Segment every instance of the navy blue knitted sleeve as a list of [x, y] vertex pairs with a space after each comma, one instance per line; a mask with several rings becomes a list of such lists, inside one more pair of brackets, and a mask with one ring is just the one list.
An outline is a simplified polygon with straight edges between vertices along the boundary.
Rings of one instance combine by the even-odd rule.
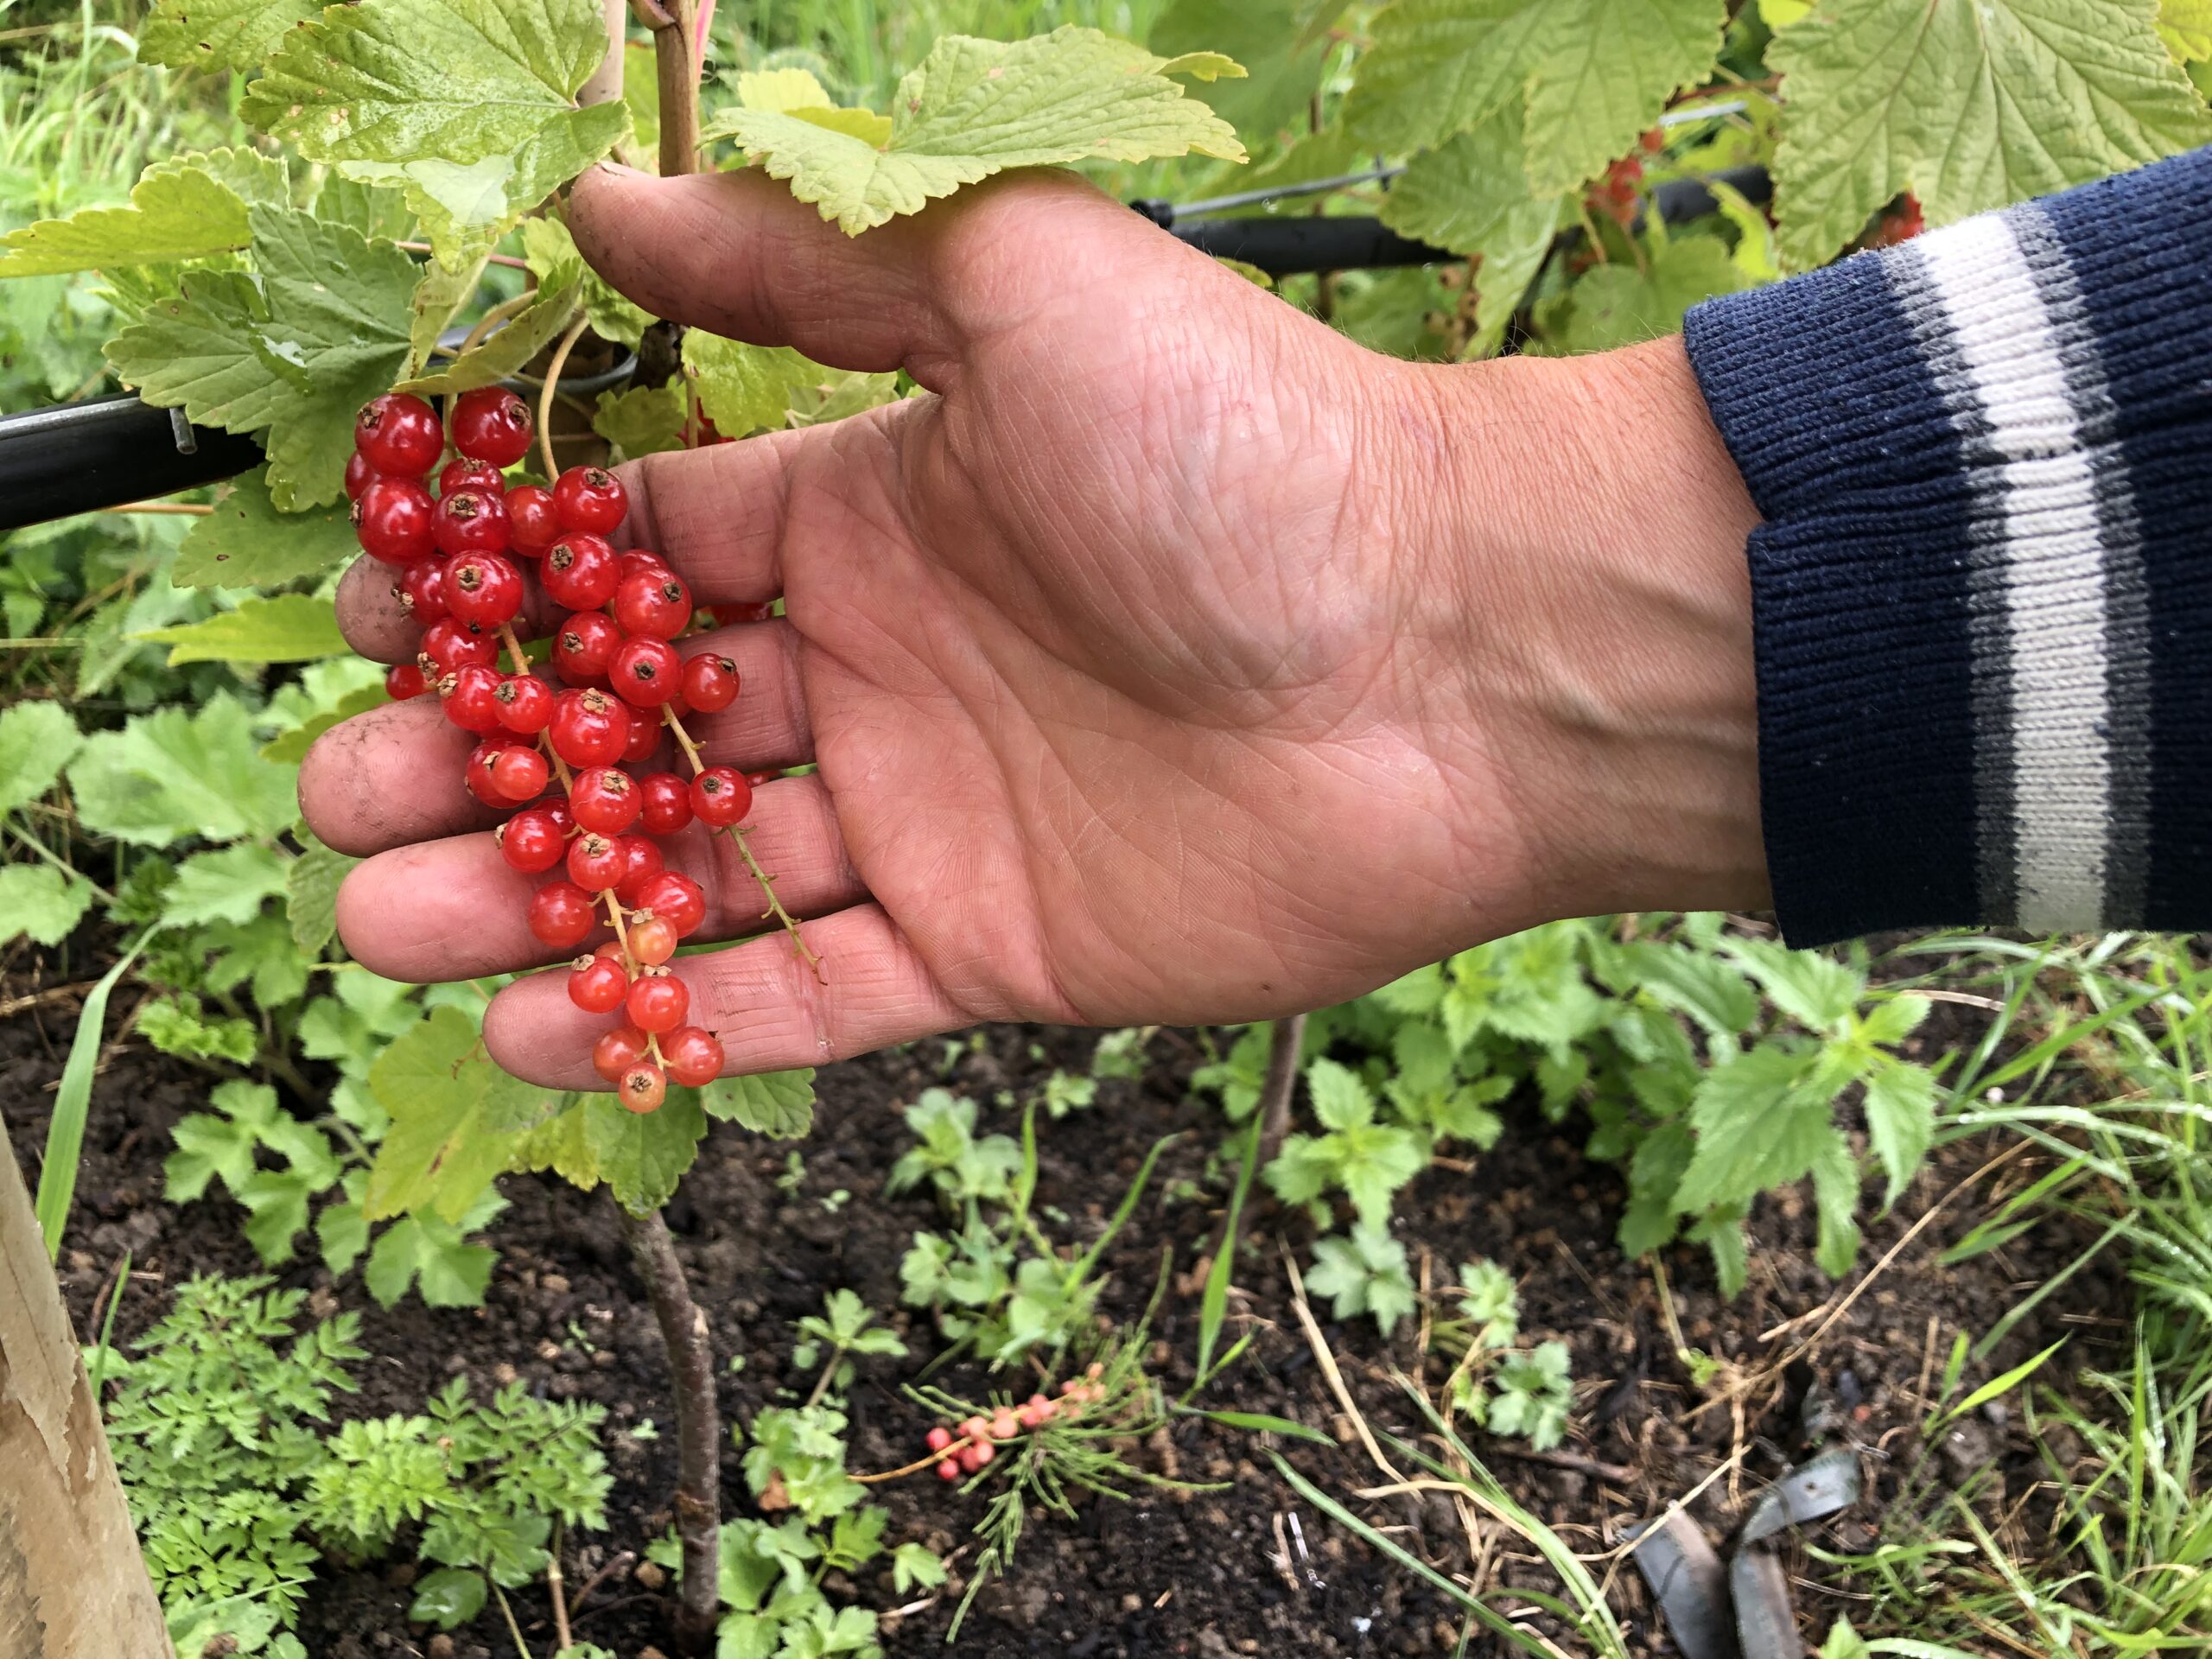
[[2050, 931], [2114, 926], [2212, 927], [2212, 149], [1945, 229], [1763, 290], [1709, 301], [1689, 314], [1686, 345], [1708, 405], [1765, 521], [1750, 539], [1758, 664], [1762, 811], [1777, 908], [1792, 943], [1816, 944], [1896, 925], [1978, 923]]

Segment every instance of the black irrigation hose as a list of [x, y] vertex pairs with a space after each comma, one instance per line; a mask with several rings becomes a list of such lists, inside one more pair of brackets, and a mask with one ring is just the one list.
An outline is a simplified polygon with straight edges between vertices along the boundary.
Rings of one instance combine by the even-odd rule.
[[[153, 408], [127, 395], [0, 417], [0, 531], [149, 499], [226, 480], [262, 463], [264, 451], [254, 438], [189, 425], [180, 412]], [[1179, 239], [1209, 254], [1243, 261], [1274, 276], [1325, 270], [1389, 268], [1451, 261], [1459, 256], [1399, 236], [1372, 218], [1292, 216], [1179, 219], [1173, 204], [1142, 200], [1133, 207]], [[1681, 222], [1710, 214], [1719, 205], [1704, 181], [1688, 178], [1659, 185], [1649, 198], [1664, 222]], [[1759, 206], [1771, 199], [1771, 184], [1764, 168], [1748, 166], [1713, 175]], [[621, 383], [632, 367], [627, 361], [596, 378], [588, 389]]]

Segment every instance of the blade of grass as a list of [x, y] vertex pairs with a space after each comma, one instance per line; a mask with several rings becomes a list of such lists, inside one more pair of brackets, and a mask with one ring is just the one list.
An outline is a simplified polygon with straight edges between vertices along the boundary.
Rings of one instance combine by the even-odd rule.
[[65, 1064], [47, 1137], [35, 1206], [50, 1259], [57, 1259], [60, 1243], [73, 1195], [106, 1008], [115, 986], [158, 930], [158, 926], [148, 930], [96, 984], [86, 998]]
[[1256, 1116], [1243, 1135], [1244, 1144], [1223, 1230], [1222, 1243], [1209, 1269], [1202, 1295], [1194, 1390], [1210, 1378], [1212, 1358], [1226, 1313], [1226, 1300], [1233, 1275], [1234, 1260], [1241, 1230], [1241, 1214], [1255, 1171], [1259, 1139], [1259, 1125]]

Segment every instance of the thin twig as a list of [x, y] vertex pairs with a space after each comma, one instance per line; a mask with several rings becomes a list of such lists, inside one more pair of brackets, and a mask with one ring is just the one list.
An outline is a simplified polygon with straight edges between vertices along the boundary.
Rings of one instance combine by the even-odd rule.
[[588, 1580], [568, 1602], [568, 1615], [572, 1621], [576, 1618], [588, 1597], [607, 1580], [634, 1562], [636, 1559], [634, 1552], [625, 1550], [606, 1562]]
[[[529, 270], [526, 260], [512, 256], [495, 253], [485, 256], [487, 263], [519, 270]], [[403, 251], [414, 253], [430, 254], [434, 252], [432, 245], [426, 242], [400, 240], [391, 245]]]
[[1262, 1168], [1274, 1161], [1288, 1133], [1298, 1071], [1307, 1016], [1303, 1013], [1272, 1022], [1273, 1042], [1260, 1102], [1262, 1125], [1258, 1165]]
[[561, 1560], [564, 1538], [563, 1529], [556, 1524], [551, 1547], [549, 1552], [546, 1577], [548, 1591], [556, 1624], [556, 1651], [564, 1651], [573, 1645], [567, 1605], [564, 1596], [564, 1580]]
[[212, 515], [215, 509], [210, 505], [174, 503], [154, 501], [142, 501], [126, 505], [98, 509], [99, 512], [120, 515], [161, 515], [199, 517]]
[[574, 347], [588, 325], [588, 314], [581, 313], [556, 346], [548, 365], [539, 399], [537, 422], [545, 474], [549, 485], [558, 476], [558, 467], [551, 443], [551, 410], [562, 372]]

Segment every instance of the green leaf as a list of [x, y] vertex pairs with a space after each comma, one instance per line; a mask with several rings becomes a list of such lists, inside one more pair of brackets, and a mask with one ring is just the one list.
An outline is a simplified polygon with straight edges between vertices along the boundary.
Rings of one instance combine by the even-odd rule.
[[46, 795], [82, 743], [71, 714], [57, 701], [29, 698], [0, 709], [0, 813], [11, 811]]
[[250, 599], [232, 611], [219, 613], [200, 622], [143, 632], [131, 637], [172, 646], [168, 663], [170, 668], [200, 661], [267, 663], [309, 661], [347, 654], [351, 651], [338, 626], [332, 600], [303, 594], [289, 594], [270, 599]]
[[600, 1172], [586, 1134], [586, 1116], [582, 1096], [572, 1096], [558, 1113], [517, 1138], [510, 1155], [509, 1170], [518, 1173], [534, 1173], [550, 1170], [586, 1192], [600, 1185]]
[[241, 1017], [208, 1016], [197, 995], [182, 994], [150, 1001], [141, 1006], [133, 1028], [160, 1052], [195, 1059], [219, 1058], [243, 1066], [253, 1059], [258, 1049], [258, 1034], [251, 1022]]
[[1866, 1080], [1864, 1102], [1870, 1143], [1888, 1176], [1885, 1207], [1894, 1205], [1924, 1160], [1933, 1139], [1936, 1086], [1935, 1077], [1923, 1066], [1900, 1062], [1880, 1067]]
[[1523, 101], [1528, 175], [1532, 189], [1547, 196], [1575, 188], [1630, 149], [1642, 132], [1656, 123], [1673, 93], [1701, 80], [1714, 64], [1726, 19], [1726, 0], [1402, 0], [1376, 15], [1372, 48], [1362, 58], [1344, 118], [1355, 135], [1374, 148], [1397, 152], [1432, 146]]
[[1871, 218], [1900, 192], [1910, 190], [1934, 226], [2190, 149], [2212, 139], [2212, 117], [2157, 33], [2157, 0], [2116, 0], [2090, 7], [2076, 0], [1864, 0], [1854, 5], [1823, 5], [1774, 38], [1768, 66], [1782, 75], [1786, 100], [1774, 168], [1783, 255], [1794, 268], [1820, 264], [1862, 232]]
[[507, 224], [606, 154], [626, 129], [628, 118], [620, 102], [577, 110], [572, 97], [607, 50], [601, 10], [589, 0], [363, 0], [323, 12], [321, 20], [289, 35], [240, 107], [243, 118], [353, 178], [398, 187], [425, 225], [442, 264], [456, 269], [480, 252]]
[[194, 855], [178, 866], [175, 879], [168, 890], [162, 920], [166, 925], [188, 927], [219, 920], [242, 925], [257, 914], [264, 900], [286, 893], [289, 858], [257, 842], [242, 842], [228, 848]]
[[[316, 1236], [322, 1260], [333, 1275], [346, 1274], [368, 1247], [370, 1226], [357, 1201], [343, 1201], [325, 1205], [316, 1220]], [[347, 1186], [351, 1192], [360, 1176], [348, 1177]]]
[[739, 438], [761, 428], [781, 428], [793, 393], [833, 377], [836, 373], [788, 347], [766, 347], [733, 341], [694, 327], [685, 332], [682, 347], [683, 360], [705, 415], [725, 437]]
[[664, 1104], [652, 1113], [639, 1114], [626, 1110], [607, 1094], [588, 1096], [583, 1107], [585, 1139], [601, 1176], [618, 1202], [634, 1214], [642, 1214], [666, 1201], [694, 1160], [707, 1123], [696, 1090], [671, 1088]]
[[485, 1056], [477, 1027], [466, 1014], [450, 1006], [437, 1007], [385, 1051], [370, 1071], [370, 1088], [393, 1122], [377, 1153], [363, 1205], [370, 1219], [382, 1219], [428, 1210], [450, 1224], [458, 1224], [509, 1162], [517, 1137], [541, 1118], [544, 1092], [508, 1075]]
[[594, 334], [636, 347], [652, 319], [649, 314], [618, 293], [585, 264], [563, 222], [549, 215], [526, 219], [522, 226], [524, 259], [543, 289], [553, 290], [572, 283], [581, 283], [584, 307]]
[[1195, 93], [1248, 137], [1273, 138], [1287, 128], [1304, 127], [1332, 44], [1323, 27], [1306, 27], [1343, 10], [1342, 0], [1323, 4], [1318, 21], [1312, 0], [1175, 0], [1152, 27], [1146, 44], [1167, 58], [1206, 48], [1229, 54], [1246, 68], [1246, 76], [1219, 79]]
[[147, 62], [209, 72], [225, 70], [248, 74], [258, 67], [284, 31], [320, 18], [322, 8], [318, 0], [161, 0], [145, 22], [139, 41], [139, 56]]
[[1373, 1317], [1386, 1340], [1400, 1319], [1413, 1312], [1416, 1300], [1403, 1246], [1383, 1228], [1363, 1225], [1355, 1227], [1349, 1236], [1329, 1236], [1316, 1241], [1314, 1265], [1306, 1277], [1306, 1286], [1313, 1294], [1331, 1297], [1332, 1317], [1341, 1320], [1365, 1313]]
[[774, 1140], [803, 1139], [811, 1129], [815, 1096], [812, 1068], [718, 1079], [705, 1085], [699, 1092], [703, 1110], [716, 1120], [737, 1122], [741, 1127]]
[[364, 1271], [364, 1282], [381, 1306], [391, 1308], [404, 1296], [410, 1284], [417, 1285], [424, 1305], [433, 1307], [480, 1306], [498, 1253], [493, 1248], [466, 1243], [462, 1228], [430, 1216], [410, 1216], [395, 1222], [378, 1236]]
[[1228, 72], [1214, 59], [1166, 60], [1091, 29], [1067, 26], [1044, 36], [1007, 45], [957, 35], [941, 36], [924, 62], [902, 79], [893, 97], [889, 135], [878, 142], [819, 124], [799, 114], [739, 108], [709, 123], [703, 138], [735, 137], [748, 156], [853, 235], [1006, 168], [1091, 161], [1139, 162], [1197, 152], [1230, 161], [1245, 158], [1231, 127], [1167, 76], [1182, 72], [1209, 78]]
[[318, 959], [335, 935], [334, 899], [345, 876], [361, 860], [334, 851], [302, 826], [296, 832], [306, 849], [287, 867], [285, 889], [289, 928], [300, 954], [310, 959]]
[[481, 1573], [464, 1567], [441, 1567], [418, 1579], [408, 1616], [411, 1622], [436, 1624], [442, 1630], [450, 1631], [474, 1618], [482, 1610], [487, 1600], [487, 1585]]
[[130, 206], [85, 208], [67, 219], [42, 220], [0, 238], [0, 278], [181, 262], [245, 251], [251, 240], [245, 201], [206, 172], [189, 168], [151, 173], [133, 188]]
[[396, 389], [428, 397], [461, 392], [496, 385], [517, 372], [567, 327], [576, 312], [580, 288], [573, 283], [556, 290], [540, 290], [540, 297], [467, 353], [432, 372], [401, 382]]
[[359, 551], [346, 501], [294, 512], [280, 512], [270, 498], [266, 466], [232, 481], [208, 515], [196, 518], [180, 546], [169, 575], [175, 587], [271, 588], [327, 574], [350, 562]]
[[620, 451], [626, 461], [685, 447], [686, 399], [681, 381], [658, 387], [638, 387], [600, 392], [592, 429]]
[[1717, 237], [1690, 235], [1665, 238], [1655, 234], [1647, 244], [1643, 266], [1618, 262], [1592, 266], [1567, 292], [1539, 307], [1536, 314], [1549, 348], [1567, 354], [1607, 350], [1680, 331], [1686, 311], [1706, 298], [1748, 288], [1751, 283]]
[[264, 744], [259, 752], [264, 760], [283, 764], [297, 765], [317, 737], [343, 721], [372, 709], [385, 706], [391, 701], [379, 681], [345, 693], [334, 706], [312, 715], [302, 723]]
[[1860, 1232], [1855, 1219], [1860, 1182], [1859, 1166], [1840, 1133], [1832, 1132], [1815, 1158], [1811, 1167], [1817, 1220], [1816, 1262], [1830, 1278], [1840, 1278], [1850, 1273], [1860, 1246]]
[[132, 718], [120, 732], [98, 734], [88, 740], [67, 770], [85, 828], [130, 843], [163, 845], [188, 835], [221, 842], [245, 836], [273, 837], [290, 826], [297, 811], [295, 798], [296, 768], [270, 764], [260, 757], [248, 713], [227, 693], [216, 693], [194, 714], [170, 707]]
[[1306, 1079], [1316, 1117], [1325, 1128], [1340, 1131], [1370, 1123], [1374, 1116], [1374, 1099], [1357, 1075], [1337, 1061], [1320, 1058], [1307, 1067]]
[[181, 279], [179, 290], [108, 343], [105, 356], [119, 378], [159, 407], [182, 407], [194, 422], [239, 433], [269, 432], [268, 486], [276, 506], [286, 512], [338, 500], [359, 405], [388, 389], [409, 358], [410, 305], [417, 278], [415, 263], [404, 252], [308, 214], [257, 204], [250, 208], [257, 277], [234, 271], [190, 271]]
[[1866, 975], [1815, 950], [1793, 950], [1770, 940], [1731, 937], [1722, 947], [1748, 969], [1779, 1010], [1814, 1030], [1827, 1033], [1840, 1028], [1855, 1011], [1866, 988]]
[[1828, 1096], [1806, 1085], [1808, 1056], [1799, 1047], [1771, 1042], [1707, 1073], [1697, 1089], [1691, 1109], [1691, 1123], [1697, 1135], [1697, 1148], [1674, 1197], [1676, 1212], [1694, 1215], [1716, 1206], [1743, 1205], [1764, 1190], [1802, 1179], [1835, 1135]]
[[2158, 9], [2158, 31], [2171, 56], [2183, 63], [2212, 60], [2212, 0], [2162, 0]]
[[893, 1551], [892, 1566], [896, 1592], [904, 1595], [917, 1588], [934, 1588], [946, 1582], [949, 1575], [944, 1560], [925, 1545], [911, 1541], [899, 1546]]
[[[1817, 1659], [1871, 1659], [1871, 1651], [1863, 1639], [1859, 1637], [1847, 1618], [1838, 1618], [1818, 1652]], [[1777, 4], [1777, 0], [1761, 0], [1770, 16]], [[1790, 3], [1808, 3], [1808, 0], [1790, 0]]]
[[91, 883], [43, 863], [0, 865], [0, 944], [24, 934], [38, 945], [56, 945], [73, 932], [94, 897]]

